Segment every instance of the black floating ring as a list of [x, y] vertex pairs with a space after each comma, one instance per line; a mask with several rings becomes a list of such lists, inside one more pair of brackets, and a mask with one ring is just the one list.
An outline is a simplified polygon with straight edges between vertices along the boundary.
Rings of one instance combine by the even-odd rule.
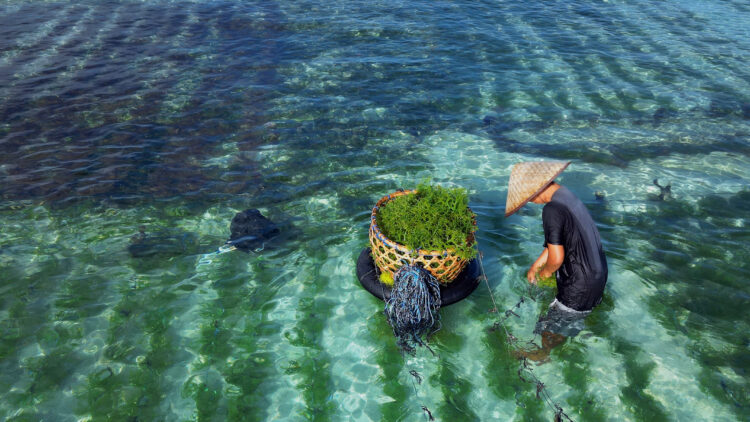
[[[455, 280], [445, 286], [440, 282], [441, 303], [441, 307], [447, 306], [455, 303], [469, 296], [476, 288], [480, 282], [480, 267], [477, 259], [472, 259], [464, 269], [460, 272]], [[360, 254], [357, 261], [357, 276], [361, 284], [366, 290], [379, 299], [385, 300], [391, 296], [391, 288], [381, 283], [379, 279], [380, 271], [376, 266], [372, 258], [370, 248], [364, 248]]]

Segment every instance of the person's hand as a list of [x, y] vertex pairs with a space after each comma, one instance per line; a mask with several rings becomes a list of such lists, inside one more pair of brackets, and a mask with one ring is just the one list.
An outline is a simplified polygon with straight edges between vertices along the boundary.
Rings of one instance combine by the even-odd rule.
[[533, 266], [527, 271], [527, 278], [528, 282], [532, 284], [536, 284], [537, 280], [536, 279], [537, 274], [537, 270], [538, 269]]

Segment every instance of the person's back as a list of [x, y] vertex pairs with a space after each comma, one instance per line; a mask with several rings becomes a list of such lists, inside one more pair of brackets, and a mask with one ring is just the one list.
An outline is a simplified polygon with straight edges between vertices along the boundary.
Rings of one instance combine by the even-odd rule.
[[565, 257], [561, 266], [557, 272], [557, 299], [566, 306], [579, 311], [589, 311], [600, 302], [608, 276], [607, 263], [597, 228], [584, 204], [564, 186], [560, 186], [552, 196], [551, 200], [544, 207], [542, 216], [545, 235], [545, 248], [548, 244], [563, 245], [565, 252]]

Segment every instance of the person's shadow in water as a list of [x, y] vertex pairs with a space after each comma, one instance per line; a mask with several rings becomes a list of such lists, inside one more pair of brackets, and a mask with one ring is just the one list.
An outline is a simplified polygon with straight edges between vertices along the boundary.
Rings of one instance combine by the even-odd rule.
[[542, 343], [540, 348], [537, 344], [532, 349], [518, 349], [514, 352], [514, 356], [520, 359], [525, 358], [537, 362], [540, 364], [550, 361], [550, 355], [553, 349], [563, 344], [567, 340], [566, 336], [548, 331], [544, 331], [541, 334]]

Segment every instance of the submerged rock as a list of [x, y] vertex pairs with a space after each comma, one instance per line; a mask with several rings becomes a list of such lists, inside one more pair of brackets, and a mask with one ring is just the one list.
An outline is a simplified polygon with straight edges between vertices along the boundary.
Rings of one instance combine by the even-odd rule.
[[660, 125], [666, 119], [674, 117], [676, 114], [675, 112], [663, 107], [660, 107], [653, 113], [652, 118], [653, 124], [656, 126]]
[[261, 214], [260, 210], [254, 209], [248, 209], [238, 213], [233, 218], [230, 225], [230, 237], [227, 243], [234, 246], [238, 249], [247, 252], [256, 250], [264, 247], [264, 242], [281, 233], [276, 224]]
[[743, 105], [732, 98], [720, 97], [711, 101], [707, 113], [708, 116], [714, 118], [718, 118], [730, 116], [738, 114], [742, 114], [742, 109]]
[[139, 233], [131, 237], [131, 242], [128, 246], [128, 251], [133, 258], [143, 258], [159, 256], [174, 256], [194, 252], [197, 244], [197, 236], [192, 233], [175, 233], [163, 230], [159, 230], [152, 233], [147, 233], [145, 226], [139, 227]]

